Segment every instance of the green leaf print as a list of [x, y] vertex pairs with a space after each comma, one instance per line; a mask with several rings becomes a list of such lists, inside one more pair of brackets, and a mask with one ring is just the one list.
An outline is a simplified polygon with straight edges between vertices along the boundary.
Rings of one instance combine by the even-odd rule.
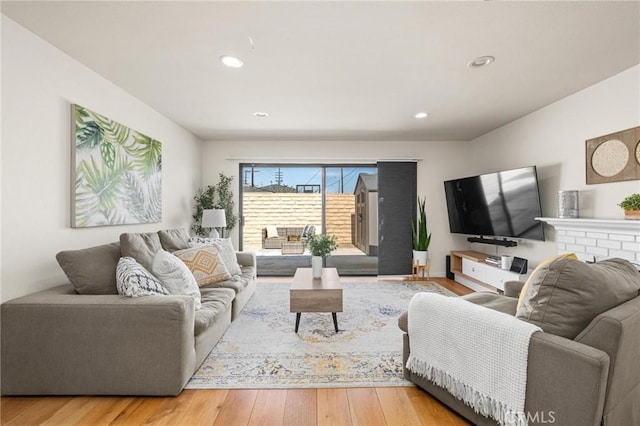
[[103, 161], [108, 168], [113, 169], [115, 162], [116, 152], [114, 146], [110, 143], [104, 140], [101, 146], [101, 154]]

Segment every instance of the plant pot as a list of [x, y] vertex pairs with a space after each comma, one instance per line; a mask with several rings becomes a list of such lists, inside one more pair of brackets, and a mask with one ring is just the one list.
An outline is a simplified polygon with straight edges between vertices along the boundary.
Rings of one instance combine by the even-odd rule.
[[625, 219], [630, 220], [640, 220], [640, 210], [625, 210]]
[[323, 258], [319, 256], [312, 256], [311, 262], [312, 270], [312, 274], [313, 278], [321, 278], [322, 274], [323, 260]]
[[421, 251], [413, 250], [413, 256], [414, 264], [417, 260], [418, 265], [426, 265], [427, 263], [428, 255], [428, 251]]

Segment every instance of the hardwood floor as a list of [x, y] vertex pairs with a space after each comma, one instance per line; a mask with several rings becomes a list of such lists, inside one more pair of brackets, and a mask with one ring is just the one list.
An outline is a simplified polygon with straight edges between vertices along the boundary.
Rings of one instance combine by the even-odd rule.
[[217, 425], [224, 426], [247, 425], [273, 426], [278, 425], [306, 426], [345, 425], [381, 426], [388, 425], [467, 425], [466, 421], [445, 407], [425, 392], [415, 387], [395, 387], [391, 388], [353, 388], [266, 390], [185, 390], [177, 397], [1, 397], [1, 424], [18, 426], [37, 425]]
[[[465, 425], [470, 424], [425, 392], [415, 387], [394, 387], [390, 388], [363, 388], [236, 390], [184, 390], [178, 397], [0, 397], [0, 424], [20, 426], [43, 425], [222, 425], [226, 426], [245, 425], [273, 426], [280, 425], [306, 426], [345, 425], [373, 426], [420, 425]], [[444, 278], [431, 278], [435, 281], [457, 294], [467, 294], [473, 291], [455, 282]], [[405, 280], [405, 277], [348, 277], [344, 281], [359, 282]], [[282, 278], [260, 278], [258, 283], [282, 282]]]

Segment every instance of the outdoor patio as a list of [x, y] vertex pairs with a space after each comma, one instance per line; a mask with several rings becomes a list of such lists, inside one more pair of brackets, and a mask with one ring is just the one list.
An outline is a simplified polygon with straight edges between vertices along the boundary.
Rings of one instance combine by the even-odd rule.
[[[248, 251], [252, 251], [256, 253], [256, 256], [310, 256], [309, 250], [305, 249], [304, 253], [300, 254], [299, 253], [285, 254], [282, 253], [282, 249], [264, 249], [259, 245], [245, 245], [242, 250]], [[367, 256], [362, 251], [351, 244], [340, 244], [337, 250], [331, 253], [332, 256], [342, 256], [346, 255]]]

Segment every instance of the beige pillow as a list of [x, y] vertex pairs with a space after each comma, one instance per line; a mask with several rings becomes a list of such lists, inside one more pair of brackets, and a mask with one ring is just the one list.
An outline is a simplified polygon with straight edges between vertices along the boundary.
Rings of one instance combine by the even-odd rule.
[[176, 251], [172, 253], [184, 262], [195, 278], [198, 286], [206, 285], [230, 279], [231, 275], [227, 269], [217, 247], [214, 245]]
[[267, 238], [275, 238], [279, 237], [278, 230], [277, 232], [277, 227], [272, 225], [268, 225], [266, 228], [267, 234]]
[[158, 234], [154, 232], [155, 233], [124, 233], [120, 235], [120, 249], [123, 257], [132, 257], [146, 269], [151, 271], [154, 256], [158, 251], [162, 249]]
[[611, 259], [594, 264], [588, 264], [574, 259], [558, 258], [533, 273], [521, 304], [517, 307], [516, 317], [539, 326], [546, 332], [571, 339], [575, 338], [597, 315], [640, 295], [640, 274], [632, 264], [622, 259]]

